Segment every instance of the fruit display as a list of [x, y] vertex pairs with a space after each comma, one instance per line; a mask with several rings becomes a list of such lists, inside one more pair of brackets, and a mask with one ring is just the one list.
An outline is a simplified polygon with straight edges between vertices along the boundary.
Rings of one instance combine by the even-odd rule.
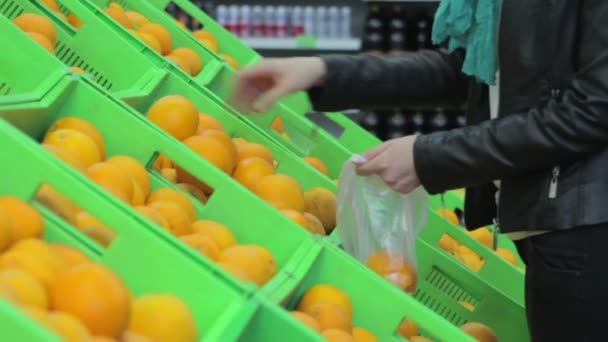
[[[81, 250], [62, 243], [50, 243], [43, 240], [45, 224], [42, 214], [30, 204], [15, 196], [0, 196], [0, 227], [5, 238], [0, 256], [0, 297], [18, 307], [39, 323], [67, 341], [87, 341], [91, 339], [120, 339], [127, 342], [129, 335], [148, 340], [198, 341], [198, 331], [192, 311], [184, 301], [175, 295], [166, 293], [150, 293], [140, 296], [134, 296], [122, 279], [109, 267], [93, 260]], [[158, 310], [171, 317], [170, 321], [156, 318]], [[173, 330], [175, 326], [180, 326], [179, 330]], [[103, 294], [103, 299], [99, 298], [98, 294]]]
[[[380, 249], [362, 264], [339, 249], [336, 225], [336, 170], [350, 152], [339, 139], [286, 115], [275, 116], [267, 123], [272, 135], [248, 117], [241, 116], [199, 81], [214, 68], [197, 46], [214, 49], [211, 36], [217, 40], [219, 52], [230, 51], [222, 37], [211, 30], [193, 33], [193, 48], [184, 43], [187, 32], [168, 21], [147, 2], [57, 1], [57, 11], [49, 0], [39, 6], [22, 0], [15, 1], [25, 10], [8, 15], [20, 39], [0, 60], [23, 75], [0, 70], [0, 82], [11, 86], [0, 106], [0, 130], [4, 124], [15, 126], [27, 151], [41, 157], [27, 166], [28, 172], [44, 174], [46, 168], [65, 171], [73, 182], [97, 193], [96, 201], [67, 188], [62, 178], [43, 180], [27, 193], [40, 217], [14, 201], [4, 201], [12, 218], [18, 212], [19, 238], [75, 248], [115, 275], [119, 282], [99, 279], [94, 286], [122, 283], [128, 290], [129, 316], [118, 313], [105, 321], [66, 299], [59, 310], [73, 316], [86, 328], [92, 341], [103, 341], [100, 331], [117, 340], [267, 340], [275, 328], [279, 336], [294, 336], [294, 340], [365, 341], [419, 340], [430, 341], [511, 338], [524, 341], [523, 308], [516, 293], [505, 290], [513, 280], [505, 268], [517, 258], [507, 250], [484, 251], [494, 244], [486, 228], [466, 234], [452, 234], [454, 241], [433, 235], [438, 231], [448, 234], [453, 226], [434, 211], [419, 241], [417, 269]], [[115, 59], [94, 60], [97, 51], [70, 44], [70, 34], [80, 34], [58, 21], [67, 19], [73, 28], [82, 20], [81, 32], [94, 31], [96, 23], [113, 27], [98, 38], [116, 37], [116, 46], [132, 49]], [[12, 255], [14, 230], [4, 230], [0, 214], [0, 253]], [[45, 287], [55, 282], [53, 272], [33, 267], [27, 257], [14, 259], [40, 276]], [[31, 71], [13, 54], [22, 47], [41, 61]], [[124, 68], [130, 64], [151, 71], [137, 76], [112, 73], [112, 63]], [[76, 294], [82, 286], [79, 273], [62, 284]], [[190, 72], [184, 73], [149, 61], [162, 57]], [[58, 248], [64, 257], [79, 264], [82, 256], [69, 248]], [[62, 234], [40, 228], [40, 221], [61, 224]], [[108, 293], [107, 304], [118, 311], [126, 303]], [[48, 41], [57, 52], [56, 58], [35, 45]], [[133, 34], [151, 47], [123, 42]], [[169, 49], [161, 40], [166, 37], [156, 24], [166, 28], [172, 41]], [[503, 317], [510, 325], [500, 323], [496, 310], [509, 306]], [[168, 322], [179, 328], [170, 333], [162, 326]], [[70, 46], [79, 60], [71, 59], [64, 46]], [[18, 173], [10, 170], [9, 179], [18, 179]], [[192, 271], [171, 274], [172, 268]], [[68, 236], [78, 244], [61, 242]], [[116, 322], [130, 321], [126, 329]], [[103, 274], [96, 269], [82, 273]], [[33, 20], [24, 14], [40, 15]]]

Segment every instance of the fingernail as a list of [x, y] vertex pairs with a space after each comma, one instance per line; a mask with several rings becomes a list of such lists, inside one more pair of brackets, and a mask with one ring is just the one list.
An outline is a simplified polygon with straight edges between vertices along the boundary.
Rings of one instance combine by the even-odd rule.
[[355, 154], [357, 155], [353, 155], [350, 159], [351, 162], [358, 165], [366, 163], [368, 160], [364, 156]]

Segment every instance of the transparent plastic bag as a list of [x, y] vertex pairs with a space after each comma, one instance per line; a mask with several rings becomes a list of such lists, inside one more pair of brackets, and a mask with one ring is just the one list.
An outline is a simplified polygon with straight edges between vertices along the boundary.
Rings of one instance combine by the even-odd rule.
[[378, 176], [358, 176], [355, 171], [355, 163], [360, 163], [366, 161], [364, 157], [356, 155], [344, 164], [339, 178], [337, 224], [341, 241], [344, 249], [353, 256], [406, 292], [413, 293], [417, 285], [416, 238], [426, 223], [428, 214], [428, 205], [426, 195], [423, 189], [419, 188], [408, 194], [404, 194], [394, 191]]

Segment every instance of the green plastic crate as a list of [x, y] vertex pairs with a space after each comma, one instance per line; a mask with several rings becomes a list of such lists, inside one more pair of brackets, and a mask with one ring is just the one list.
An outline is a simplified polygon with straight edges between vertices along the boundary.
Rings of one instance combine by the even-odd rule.
[[[237, 325], [244, 325], [257, 307], [247, 303], [253, 288], [246, 291], [234, 286], [201, 266], [194, 260], [186, 256], [151, 229], [139, 229], [143, 222], [120, 209], [121, 203], [91, 186], [84, 176], [57, 161], [40, 146], [17, 130], [4, 120], [0, 120], [0, 144], [3, 150], [0, 160], [6, 164], [1, 173], [5, 179], [18, 179], [18, 182], [0, 182], [0, 194], [16, 196], [31, 202], [42, 212], [45, 219], [45, 241], [65, 243], [83, 251], [95, 260], [113, 268], [135, 295], [166, 292], [175, 294], [184, 300], [194, 313], [203, 340], [222, 335], [227, 321]], [[48, 184], [110, 227], [121, 227], [118, 236], [107, 249], [100, 249], [87, 238], [33, 199], [38, 189], [42, 184]], [[220, 327], [219, 332], [214, 326]]]
[[[447, 225], [441, 216], [434, 214], [429, 216], [429, 222], [417, 240], [417, 257], [420, 269], [419, 280], [423, 280], [416, 294], [416, 298], [454, 323], [461, 324], [469, 317], [492, 326], [497, 332], [501, 341], [527, 341], [527, 323], [525, 315], [524, 284], [524, 273], [516, 267], [504, 261], [488, 248], [477, 242], [462, 229], [458, 229], [451, 225]], [[447, 234], [459, 241], [486, 261], [478, 272], [465, 265], [445, 251], [439, 248], [438, 244], [443, 234]], [[475, 310], [470, 312], [457, 304], [461, 299], [475, 305]]]
[[[84, 23], [80, 30], [75, 29], [41, 3], [33, 0], [1, 0], [0, 5], [0, 25], [3, 33], [0, 39], [8, 45], [30, 38], [9, 21], [23, 13], [35, 13], [44, 15], [52, 20], [57, 32], [56, 56], [62, 63], [52, 58], [48, 58], [49, 53], [38, 46], [32, 47], [26, 46], [22, 55], [13, 55], [5, 58], [14, 58], [38, 61], [28, 64], [28, 68], [36, 68], [36, 73], [30, 70], [26, 73], [18, 69], [13, 70], [21, 77], [32, 78], [23, 81], [23, 85], [32, 89], [45, 84], [38, 85], [40, 76], [50, 72], [65, 73], [66, 66], [75, 66], [84, 69], [103, 89], [125, 96], [135, 96], [140, 89], [149, 84], [157, 82], [169, 71], [178, 68], [142, 44], [134, 47], [78, 2], [70, 1], [70, 7]], [[109, 37], [106, 39], [99, 39], [100, 36]]]
[[[151, 21], [165, 27], [171, 36], [172, 40], [172, 48], [185, 47], [190, 48], [198, 54], [203, 63], [203, 70], [197, 75], [193, 77], [200, 84], [212, 87], [215, 84], [225, 82], [230, 75], [229, 73], [230, 67], [224, 59], [214, 53], [201, 43], [185, 30], [180, 27], [172, 17], [158, 10], [152, 6], [146, 1], [136, 0], [116, 0], [115, 2], [122, 6], [126, 10], [133, 10], [142, 14]], [[143, 44], [138, 38], [103, 12], [103, 9], [107, 7], [111, 0], [61, 0], [57, 1], [62, 5], [64, 15], [69, 11], [74, 11], [77, 6], [73, 3], [78, 3], [87, 8], [88, 11], [98, 17], [97, 23], [104, 24], [118, 34], [122, 38], [139, 47]], [[160, 60], [167, 62], [167, 60], [151, 49], [145, 55], [158, 64]], [[184, 79], [189, 80], [191, 76], [179, 68], [174, 68], [173, 72]], [[97, 31], [99, 39], [107, 39], [115, 37], [115, 35], [106, 34], [105, 32]]]
[[420, 334], [427, 336], [436, 342], [443, 341], [473, 341], [457, 327], [388, 282], [332, 244], [321, 241], [317, 247], [320, 251], [311, 266], [306, 271], [304, 276], [289, 279], [284, 283], [279, 296], [272, 299], [289, 310], [295, 309], [297, 304], [304, 293], [314, 285], [327, 284], [335, 286], [346, 292], [352, 300], [353, 306], [353, 325], [370, 330], [380, 341], [406, 341], [397, 332], [398, 327], [404, 318], [410, 318], [420, 326]]
[[[106, 142], [108, 155], [123, 154], [134, 157], [149, 167], [155, 183], [175, 187], [150, 168], [158, 152], [162, 153], [214, 188], [215, 192], [209, 201], [199, 212], [199, 217], [217, 220], [229, 226], [241, 243], [256, 243], [264, 246], [270, 250], [276, 258], [281, 270], [277, 278], [277, 282], [305, 257], [313, 241], [308, 232], [237, 183], [231, 178], [167, 134], [151, 124], [143, 117], [115, 98], [104, 93], [91, 81], [80, 78], [74, 79], [66, 78], [63, 83], [58, 85], [44, 97], [38, 101], [0, 106], [0, 115], [38, 141], [51, 123], [63, 116], [79, 116], [93, 123], [102, 133]], [[173, 243], [182, 247], [182, 251], [199, 261], [203, 266], [221, 274], [226, 274], [223, 270], [185, 246], [167, 232], [155, 226], [153, 229]], [[123, 203], [122, 209], [137, 217], [141, 216]], [[274, 280], [267, 284], [265, 288], [272, 288]], [[0, 80], [4, 80], [4, 76], [0, 71]], [[116, 229], [125, 229], [117, 226]]]

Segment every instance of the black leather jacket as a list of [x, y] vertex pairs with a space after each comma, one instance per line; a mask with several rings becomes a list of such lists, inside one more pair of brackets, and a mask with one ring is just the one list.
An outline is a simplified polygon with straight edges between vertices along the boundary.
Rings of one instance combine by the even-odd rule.
[[522, 230], [559, 230], [608, 222], [608, 119], [608, 0], [509, 0], [504, 2], [499, 35], [500, 85], [499, 119], [489, 120], [488, 88], [461, 74], [462, 55], [428, 51], [397, 57], [353, 56], [325, 56], [328, 73], [325, 86], [310, 91], [311, 100], [319, 110], [336, 110], [346, 107], [393, 107], [416, 104], [453, 104], [466, 94], [469, 127], [419, 136], [414, 149], [416, 169], [424, 188], [432, 194], [467, 186], [465, 217], [470, 228], [488, 224], [495, 215], [493, 180], [501, 180], [499, 218], [503, 232]]

